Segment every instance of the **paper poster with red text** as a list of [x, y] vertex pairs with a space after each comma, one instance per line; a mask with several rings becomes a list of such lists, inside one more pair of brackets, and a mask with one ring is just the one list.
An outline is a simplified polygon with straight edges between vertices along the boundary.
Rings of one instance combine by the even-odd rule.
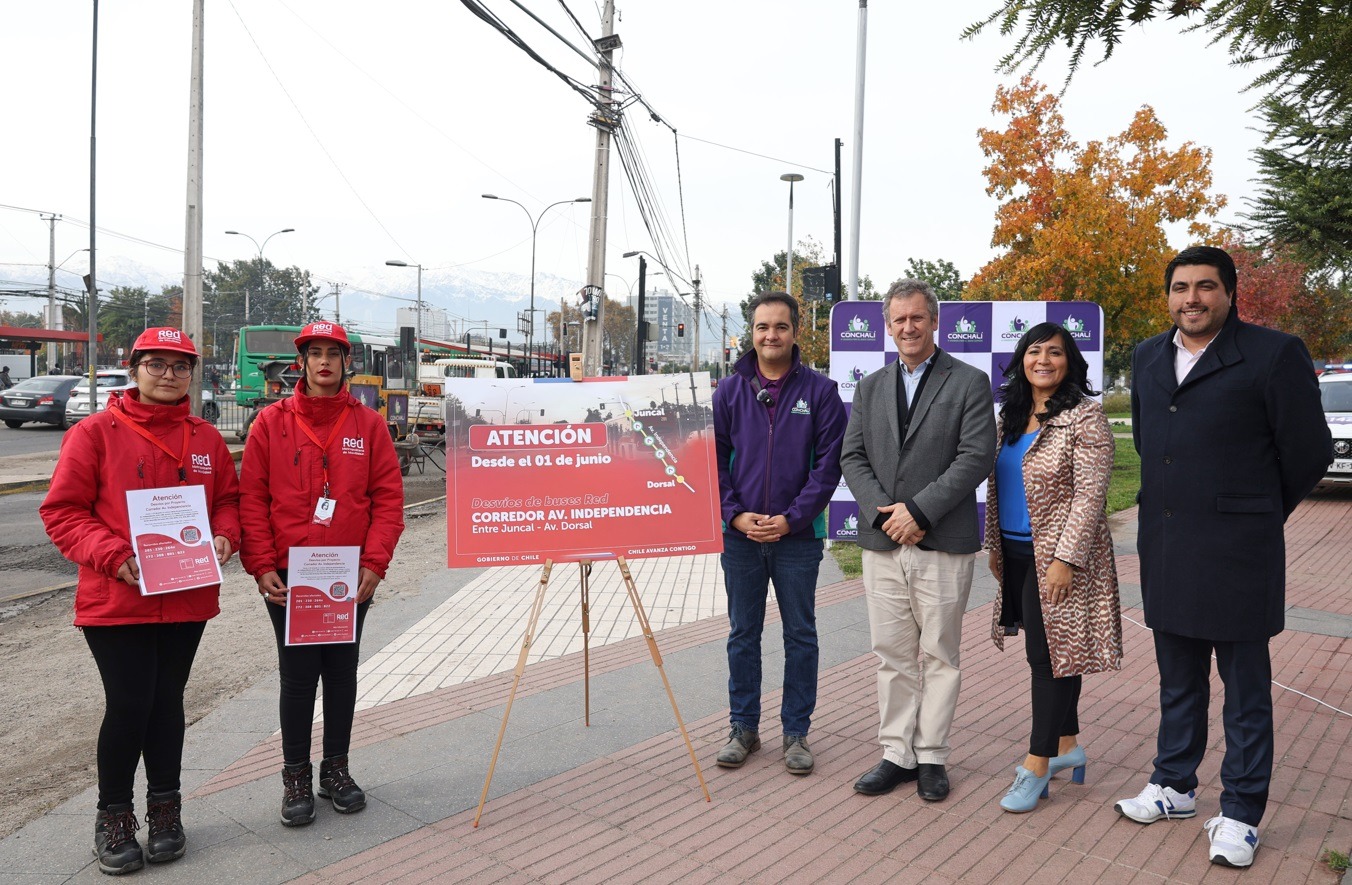
[[566, 379], [448, 379], [447, 399], [448, 565], [462, 567], [681, 555], [722, 551], [721, 527], [709, 373], [598, 378], [576, 382]]
[[326, 546], [322, 547], [293, 547], [289, 549], [287, 574], [288, 588], [286, 608], [285, 645], [350, 643], [356, 640], [356, 617], [360, 554], [358, 546]]
[[142, 595], [149, 596], [219, 585], [222, 579], [209, 522], [204, 488], [198, 484], [162, 488], [130, 490], [126, 493], [130, 533], [139, 573], [139, 590]]

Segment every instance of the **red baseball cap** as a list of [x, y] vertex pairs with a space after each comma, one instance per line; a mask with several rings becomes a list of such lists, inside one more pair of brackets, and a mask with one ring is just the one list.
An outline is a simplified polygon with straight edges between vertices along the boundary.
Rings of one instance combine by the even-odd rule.
[[335, 342], [346, 351], [350, 352], [351, 346], [345, 329], [336, 323], [327, 321], [316, 321], [305, 326], [294, 340], [298, 352], [303, 350], [311, 341], [320, 340], [327, 340]]
[[138, 336], [132, 347], [132, 352], [157, 350], [183, 353], [198, 359], [199, 354], [194, 344], [187, 334], [179, 329], [172, 327], [156, 327], [147, 329]]

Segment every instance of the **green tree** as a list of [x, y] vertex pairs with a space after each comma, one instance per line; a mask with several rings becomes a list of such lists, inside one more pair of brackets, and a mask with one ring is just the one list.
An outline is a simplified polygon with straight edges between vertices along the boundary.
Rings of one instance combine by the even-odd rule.
[[131, 287], [123, 286], [112, 289], [107, 300], [101, 302], [99, 313], [99, 330], [102, 334], [104, 343], [114, 348], [122, 347], [127, 354], [134, 339], [146, 328], [177, 324], [170, 321], [173, 313], [172, 291], [167, 289], [158, 295], [153, 295], [144, 287]]
[[247, 317], [247, 324], [303, 325], [314, 313], [314, 302], [321, 288], [313, 284], [310, 273], [297, 267], [278, 268], [265, 258], [219, 262], [216, 270], [205, 274], [205, 289], [212, 306], [210, 311], [212, 315]]
[[1265, 144], [1254, 152], [1259, 166], [1260, 191], [1247, 215], [1261, 233], [1298, 251], [1306, 261], [1316, 266], [1352, 270], [1352, 109], [1318, 119], [1304, 109], [1280, 98], [1270, 97], [1261, 106], [1268, 130]]
[[908, 258], [906, 276], [928, 282], [933, 288], [940, 301], [952, 301], [961, 300], [965, 284], [960, 273], [954, 264], [944, 259], [933, 261], [922, 259]]
[[14, 312], [7, 310], [0, 310], [0, 325], [22, 328], [30, 328], [41, 329], [44, 325], [42, 315], [38, 313], [32, 313], [20, 311]]

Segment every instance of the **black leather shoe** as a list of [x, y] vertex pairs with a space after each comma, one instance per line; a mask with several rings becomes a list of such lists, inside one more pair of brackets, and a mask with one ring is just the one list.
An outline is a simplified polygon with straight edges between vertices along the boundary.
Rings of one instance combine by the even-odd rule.
[[891, 792], [897, 785], [917, 780], [917, 770], [903, 767], [884, 759], [857, 781], [853, 787], [856, 792], [866, 795], [881, 795]]
[[927, 801], [941, 801], [949, 795], [950, 785], [944, 766], [940, 764], [919, 763], [918, 768], [918, 783], [917, 792], [920, 798]]

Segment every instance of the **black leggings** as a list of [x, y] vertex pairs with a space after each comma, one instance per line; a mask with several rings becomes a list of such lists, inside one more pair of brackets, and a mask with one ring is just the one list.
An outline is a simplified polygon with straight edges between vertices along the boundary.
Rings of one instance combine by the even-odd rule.
[[1007, 545], [1003, 547], [1003, 591], [1007, 599], [1013, 591], [1020, 594], [1022, 623], [1024, 627], [1026, 656], [1031, 672], [1032, 724], [1029, 745], [1029, 755], [1052, 757], [1059, 755], [1060, 737], [1079, 735], [1078, 704], [1083, 679], [1080, 675], [1057, 678], [1052, 675], [1051, 659], [1042, 615], [1035, 561]]
[[99, 669], [105, 693], [105, 711], [97, 745], [99, 793], [97, 807], [102, 810], [113, 804], [133, 803], [135, 769], [143, 756], [149, 792], [159, 793], [179, 790], [185, 729], [183, 694], [206, 622], [86, 626], [81, 630]]
[[[357, 694], [359, 647], [368, 602], [357, 605], [356, 641], [352, 643], [292, 646], [285, 645], [285, 606], [264, 602], [275, 631], [278, 650], [280, 681], [279, 713], [282, 735], [284, 760], [288, 765], [310, 762], [312, 733], [316, 694], [321, 677], [323, 681], [323, 757], [348, 754]], [[285, 571], [279, 571], [282, 581], [286, 580]]]

